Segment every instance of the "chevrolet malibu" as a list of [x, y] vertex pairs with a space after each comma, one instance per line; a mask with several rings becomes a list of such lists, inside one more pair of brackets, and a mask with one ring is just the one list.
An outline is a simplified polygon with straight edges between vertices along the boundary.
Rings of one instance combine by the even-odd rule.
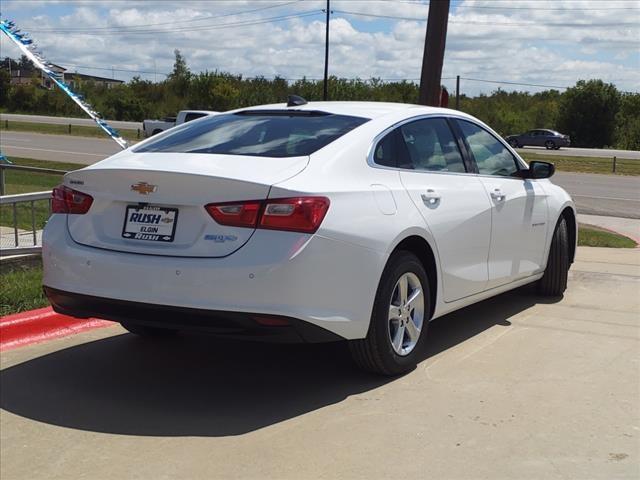
[[259, 340], [315, 342], [347, 340], [356, 363], [366, 370], [393, 376], [413, 368], [423, 355], [430, 320], [500, 293], [535, 282], [541, 295], [561, 296], [576, 247], [576, 211], [570, 196], [547, 179], [555, 172], [552, 163], [524, 161], [489, 126], [459, 111], [402, 104], [346, 102], [307, 103], [297, 96], [288, 103], [241, 109], [183, 124], [91, 166], [67, 174], [53, 193], [52, 215], [43, 234], [44, 289], [55, 311], [81, 318], [96, 317], [117, 321], [134, 334], [149, 336], [192, 330]]

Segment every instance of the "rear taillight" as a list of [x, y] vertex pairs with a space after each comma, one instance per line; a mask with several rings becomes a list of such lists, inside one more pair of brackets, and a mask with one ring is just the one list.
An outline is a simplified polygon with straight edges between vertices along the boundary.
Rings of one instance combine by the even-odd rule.
[[259, 228], [293, 231], [305, 233], [312, 233], [316, 232], [324, 218], [329, 206], [329, 200], [324, 197], [300, 197], [294, 198], [267, 200], [259, 222]]
[[86, 214], [92, 204], [93, 199], [90, 195], [77, 191], [63, 185], [54, 188], [52, 194], [52, 201], [51, 203], [52, 213], [77, 214]]
[[215, 204], [209, 204], [204, 207], [215, 221], [221, 225], [301, 232], [302, 233], [315, 233], [324, 219], [330, 203], [327, 197], [295, 197], [294, 198], [274, 199], [262, 201], [252, 201]]
[[244, 227], [255, 228], [261, 208], [261, 201], [252, 201], [250, 202], [241, 202], [217, 204], [211, 204], [204, 206], [207, 211], [218, 224], [229, 226]]

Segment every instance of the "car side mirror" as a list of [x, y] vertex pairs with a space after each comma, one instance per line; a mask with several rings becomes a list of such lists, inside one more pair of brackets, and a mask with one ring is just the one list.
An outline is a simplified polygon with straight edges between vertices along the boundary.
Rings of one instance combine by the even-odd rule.
[[540, 161], [531, 161], [529, 164], [529, 169], [521, 170], [515, 174], [517, 176], [526, 179], [541, 179], [550, 178], [555, 172], [555, 168], [554, 164], [548, 162]]

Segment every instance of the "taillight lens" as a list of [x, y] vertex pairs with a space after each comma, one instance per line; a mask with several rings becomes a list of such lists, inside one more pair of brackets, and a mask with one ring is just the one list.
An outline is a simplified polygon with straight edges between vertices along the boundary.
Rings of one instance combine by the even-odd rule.
[[253, 201], [249, 202], [241, 202], [217, 204], [209, 204], [204, 207], [217, 223], [228, 226], [244, 227], [255, 228], [256, 226], [261, 206], [261, 201]]
[[230, 226], [290, 231], [306, 233], [315, 233], [324, 219], [330, 203], [327, 197], [295, 197], [290, 198], [216, 204], [209, 204], [204, 207], [218, 224]]
[[261, 228], [269, 229], [293, 231], [305, 233], [315, 233], [319, 227], [324, 218], [329, 206], [329, 199], [322, 197], [299, 197], [294, 198], [267, 200], [259, 224]]
[[52, 213], [77, 214], [86, 214], [92, 204], [93, 199], [90, 195], [77, 191], [63, 185], [54, 188], [52, 194], [52, 200], [51, 205], [52, 209]]

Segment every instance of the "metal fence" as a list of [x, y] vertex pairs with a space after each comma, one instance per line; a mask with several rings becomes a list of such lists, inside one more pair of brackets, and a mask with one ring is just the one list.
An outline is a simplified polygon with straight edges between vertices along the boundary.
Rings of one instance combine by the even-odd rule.
[[6, 195], [6, 171], [13, 170], [62, 175], [67, 171], [0, 163], [0, 257], [5, 256], [36, 253], [40, 253], [42, 246], [41, 240], [43, 227], [51, 212], [51, 191], [45, 191]]

